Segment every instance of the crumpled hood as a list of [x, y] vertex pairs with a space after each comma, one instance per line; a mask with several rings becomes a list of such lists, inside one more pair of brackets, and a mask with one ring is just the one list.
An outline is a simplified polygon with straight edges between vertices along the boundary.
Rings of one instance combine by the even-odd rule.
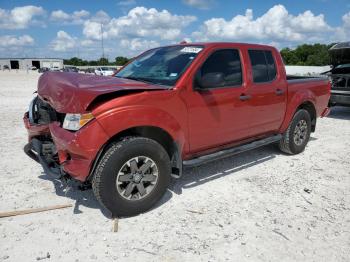
[[57, 111], [63, 113], [80, 113], [85, 112], [91, 102], [96, 98], [101, 95], [118, 92], [125, 90], [138, 90], [142, 91], [151, 90], [163, 90], [168, 88], [162, 86], [154, 85], [132, 80], [119, 78], [75, 73], [55, 72], [46, 72], [39, 78], [38, 85], [38, 93], [40, 97], [46, 101]]

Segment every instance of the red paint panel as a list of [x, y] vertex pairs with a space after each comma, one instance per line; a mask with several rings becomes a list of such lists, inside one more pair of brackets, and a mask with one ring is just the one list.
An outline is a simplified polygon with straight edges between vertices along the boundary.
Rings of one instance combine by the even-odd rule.
[[[84, 181], [88, 175], [98, 152], [112, 137], [129, 128], [144, 126], [152, 126], [160, 128], [167, 132], [180, 147], [183, 159], [188, 159], [196, 155], [216, 150], [226, 146], [261, 137], [271, 133], [283, 133], [288, 126], [298, 106], [307, 101], [314, 104], [318, 116], [327, 115], [326, 109], [330, 95], [330, 83], [326, 80], [286, 81], [286, 75], [283, 63], [278, 51], [271, 47], [259, 45], [232, 43], [199, 43], [205, 47], [186, 70], [177, 83], [172, 89], [157, 85], [152, 85], [130, 80], [113, 77], [108, 77], [67, 73], [44, 73], [39, 80], [38, 89], [39, 96], [47, 100], [56, 111], [63, 113], [84, 113], [89, 105], [96, 97], [124, 90], [135, 90], [141, 92], [110, 99], [95, 106], [92, 110], [95, 119], [76, 132], [70, 132], [60, 127], [58, 123], [53, 123], [48, 126], [30, 125], [26, 114], [23, 120], [28, 131], [29, 140], [36, 136], [44, 135], [51, 135], [59, 153], [61, 163], [65, 171], [78, 180]], [[238, 49], [241, 57], [243, 73], [243, 85], [232, 88], [221, 88], [199, 92], [193, 89], [194, 74], [213, 50], [227, 48]], [[274, 56], [277, 67], [277, 78], [268, 83], [257, 84], [252, 81], [252, 70], [248, 54], [248, 49], [258, 49], [271, 50]], [[242, 94], [250, 95], [252, 99], [245, 101], [239, 100]], [[283, 90], [283, 95], [276, 95], [276, 89]]]

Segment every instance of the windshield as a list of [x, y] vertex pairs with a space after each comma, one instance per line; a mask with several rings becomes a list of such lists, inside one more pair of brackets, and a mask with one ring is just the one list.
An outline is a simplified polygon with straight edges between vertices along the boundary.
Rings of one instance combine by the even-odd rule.
[[337, 69], [342, 68], [346, 68], [350, 67], [350, 64], [342, 64], [335, 67]]
[[116, 74], [116, 77], [132, 79], [146, 82], [150, 82], [154, 84], [159, 84], [173, 86], [185, 70], [192, 62], [198, 54], [203, 50], [203, 46], [185, 46], [173, 46], [157, 48], [149, 51], [138, 57]]

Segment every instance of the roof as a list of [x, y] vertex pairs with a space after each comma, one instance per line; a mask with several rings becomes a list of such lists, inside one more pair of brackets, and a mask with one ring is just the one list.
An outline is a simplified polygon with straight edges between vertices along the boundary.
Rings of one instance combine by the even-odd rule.
[[183, 42], [174, 45], [182, 45], [186, 46], [191, 45], [199, 45], [207, 47], [220, 46], [230, 45], [239, 46], [244, 46], [252, 48], [261, 47], [268, 47], [270, 48], [274, 46], [259, 44], [246, 43], [232, 42], [200, 42], [190, 43]]

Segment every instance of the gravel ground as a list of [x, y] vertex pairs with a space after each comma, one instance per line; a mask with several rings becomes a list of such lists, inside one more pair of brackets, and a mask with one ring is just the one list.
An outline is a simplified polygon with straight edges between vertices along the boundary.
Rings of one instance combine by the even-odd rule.
[[[237, 156], [192, 169], [186, 169], [182, 178], [173, 181], [170, 189], [156, 207], [147, 213], [135, 217], [120, 219], [118, 233], [111, 232], [112, 224], [107, 211], [100, 208], [91, 191], [68, 190], [45, 175], [40, 166], [25, 155], [22, 150], [27, 138], [22, 119], [36, 85], [39, 74], [35, 72], [0, 72], [0, 211], [39, 207], [51, 205], [71, 203], [74, 207], [58, 210], [0, 219], [0, 261], [59, 261], [226, 261], [350, 261], [350, 108], [335, 107], [329, 117], [319, 120], [317, 129], [304, 153], [294, 156], [288, 156], [281, 153], [272, 145]], [[48, 253], [51, 258], [45, 258]]]

